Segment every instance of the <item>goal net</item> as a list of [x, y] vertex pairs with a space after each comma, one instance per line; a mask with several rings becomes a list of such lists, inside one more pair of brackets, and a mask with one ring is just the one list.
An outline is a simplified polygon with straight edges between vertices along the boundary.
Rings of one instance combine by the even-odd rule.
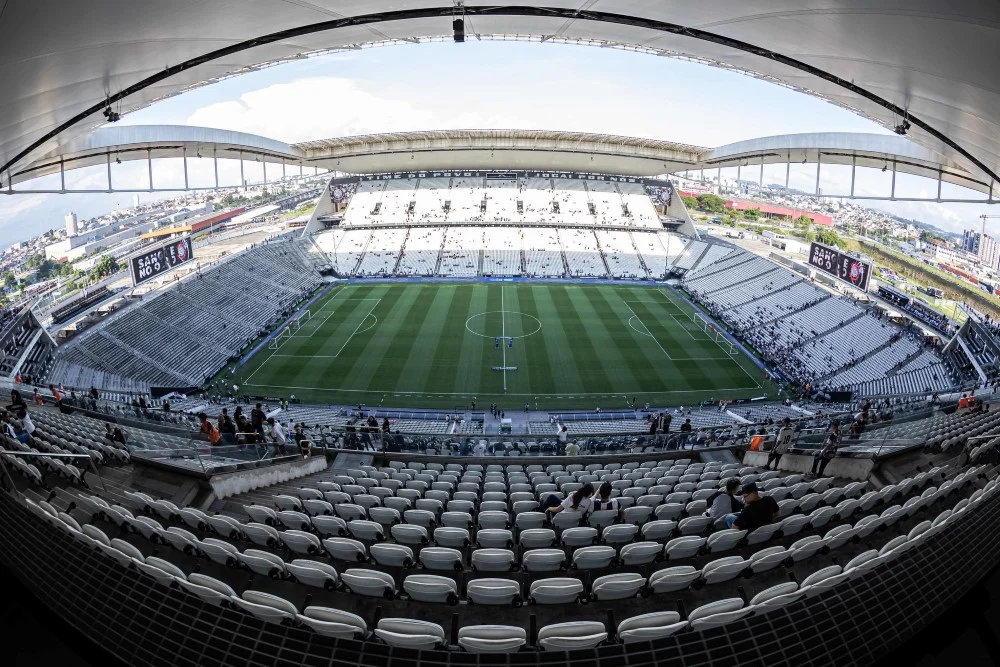
[[695, 324], [707, 337], [718, 345], [723, 351], [732, 356], [737, 354], [737, 348], [715, 324], [710, 321], [698, 312], [692, 313], [692, 320]]
[[276, 336], [269, 342], [268, 348], [273, 350], [277, 349], [292, 336], [292, 331], [291, 326], [286, 327]]
[[311, 314], [310, 310], [306, 310], [302, 313], [290, 323], [289, 327], [291, 331], [296, 332], [300, 330], [304, 324], [311, 319]]

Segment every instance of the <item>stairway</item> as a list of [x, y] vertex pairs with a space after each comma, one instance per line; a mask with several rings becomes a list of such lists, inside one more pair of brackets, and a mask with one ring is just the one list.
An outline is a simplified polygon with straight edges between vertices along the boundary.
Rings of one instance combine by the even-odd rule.
[[[652, 273], [646, 263], [639, 249], [631, 232], [627, 232], [630, 241], [638, 259], [641, 266], [645, 272], [647, 278], [653, 278]], [[616, 187], [617, 190], [617, 184]]]
[[564, 248], [562, 243], [561, 234], [559, 234], [559, 230], [557, 228], [556, 234], [560, 249], [560, 255], [564, 269], [564, 277], [572, 277], [570, 271]]
[[898, 374], [902, 368], [916, 359], [924, 352], [922, 347], [915, 352], [909, 355], [898, 364], [887, 372], [886, 375], [889, 376]]
[[847, 326], [866, 316], [866, 313], [862, 312], [850, 318], [842, 323], [839, 323], [819, 333], [815, 336], [803, 340], [799, 343], [799, 347], [803, 347], [808, 343], [819, 339], [837, 330]]
[[393, 275], [398, 275], [399, 269], [406, 251], [406, 247], [412, 227], [407, 227], [405, 235], [401, 246], [399, 255], [398, 256], [392, 272]]
[[609, 277], [613, 276], [612, 272], [603, 248], [598, 237], [595, 231], [591, 229], [591, 232], [594, 236], [597, 247], [605, 269], [605, 275]]
[[433, 275], [439, 275], [443, 251], [445, 247], [449, 229], [446, 227], [445, 232], [442, 236], [441, 244], [438, 250], [438, 254], [436, 259], [434, 268]]

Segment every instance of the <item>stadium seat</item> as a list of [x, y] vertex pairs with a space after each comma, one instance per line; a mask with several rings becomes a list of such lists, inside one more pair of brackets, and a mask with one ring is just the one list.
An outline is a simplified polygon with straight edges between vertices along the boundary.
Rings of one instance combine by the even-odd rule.
[[419, 650], [429, 650], [445, 643], [445, 635], [442, 627], [430, 622], [404, 618], [383, 618], [379, 622], [374, 632], [376, 636], [390, 646]]
[[687, 621], [681, 621], [678, 612], [666, 611], [668, 612], [654, 612], [628, 618], [618, 623], [617, 634], [618, 640], [625, 644], [647, 641], [653, 641], [671, 636], [687, 627]]
[[573, 621], [545, 626], [538, 631], [538, 644], [545, 650], [569, 651], [596, 647], [600, 643], [607, 639], [608, 635], [603, 624], [598, 622]]
[[513, 604], [517, 606], [521, 605], [520, 587], [517, 582], [507, 579], [483, 578], [485, 579], [473, 579], [466, 584], [466, 594], [470, 601], [476, 604], [493, 605], [509, 605]]
[[475, 625], [460, 627], [458, 635], [458, 645], [469, 653], [510, 653], [515, 652], [525, 645], [527, 640], [527, 632], [522, 628], [514, 626], [490, 625]]

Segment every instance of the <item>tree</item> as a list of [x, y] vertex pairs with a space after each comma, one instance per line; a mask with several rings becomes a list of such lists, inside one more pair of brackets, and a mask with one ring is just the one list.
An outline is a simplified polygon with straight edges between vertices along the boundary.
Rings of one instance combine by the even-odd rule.
[[831, 229], [821, 229], [816, 232], [816, 237], [819, 242], [831, 246], [837, 246], [846, 245], [842, 240], [837, 232]]
[[17, 282], [16, 278], [13, 272], [9, 271], [4, 274], [3, 279], [3, 284], [5, 288], [11, 288], [15, 286]]
[[104, 255], [97, 263], [91, 271], [91, 277], [96, 280], [100, 280], [112, 275], [118, 271], [120, 266], [117, 260], [113, 257], [109, 255]]
[[747, 220], [751, 221], [755, 221], [759, 220], [761, 216], [761, 212], [759, 208], [752, 208], [743, 211], [743, 217]]
[[684, 205], [687, 209], [691, 210], [695, 209], [699, 207], [699, 203], [697, 198], [692, 196], [685, 195], [681, 195], [681, 199]]
[[723, 212], [726, 207], [726, 204], [725, 200], [718, 196], [713, 194], [702, 194], [697, 197], [698, 207], [707, 212], [718, 213]]
[[794, 225], [799, 228], [804, 229], [808, 229], [812, 224], [812, 220], [807, 214], [802, 214], [794, 221]]

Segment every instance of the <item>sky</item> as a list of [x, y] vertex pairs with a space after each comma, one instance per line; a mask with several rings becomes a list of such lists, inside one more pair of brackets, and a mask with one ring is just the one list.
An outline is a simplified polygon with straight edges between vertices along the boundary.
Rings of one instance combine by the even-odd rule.
[[[853, 113], [796, 91], [734, 72], [692, 62], [616, 50], [574, 45], [471, 41], [461, 45], [448, 42], [383, 47], [325, 55], [262, 69], [186, 92], [125, 116], [121, 124], [182, 124], [245, 131], [291, 142], [358, 134], [413, 130], [458, 129], [541, 129], [609, 133], [712, 146], [762, 136], [812, 131], [887, 132], [884, 128]], [[0, 248], [63, 224], [63, 216], [71, 210], [86, 219], [132, 203], [132, 194], [53, 195], [37, 193], [0, 198]], [[940, 204], [929, 202], [874, 202], [870, 205], [906, 217], [914, 217], [952, 232], [979, 225], [978, 216], [992, 207], [976, 204]], [[67, 172], [67, 187], [103, 187], [105, 178], [102, 168]], [[145, 183], [145, 163], [127, 164], [115, 168], [115, 184]], [[877, 174], [858, 178], [858, 192], [888, 195], [887, 186]], [[934, 181], [898, 182], [897, 193], [933, 195]], [[159, 166], [153, 177], [157, 184], [178, 183], [179, 164]], [[824, 191], [845, 191], [845, 173], [824, 174]], [[791, 185], [812, 190], [815, 166], [808, 172], [794, 171]], [[193, 168], [193, 185], [210, 170]], [[39, 179], [39, 189], [58, 184]], [[150, 201], [154, 194], [142, 194], [140, 201]]]

